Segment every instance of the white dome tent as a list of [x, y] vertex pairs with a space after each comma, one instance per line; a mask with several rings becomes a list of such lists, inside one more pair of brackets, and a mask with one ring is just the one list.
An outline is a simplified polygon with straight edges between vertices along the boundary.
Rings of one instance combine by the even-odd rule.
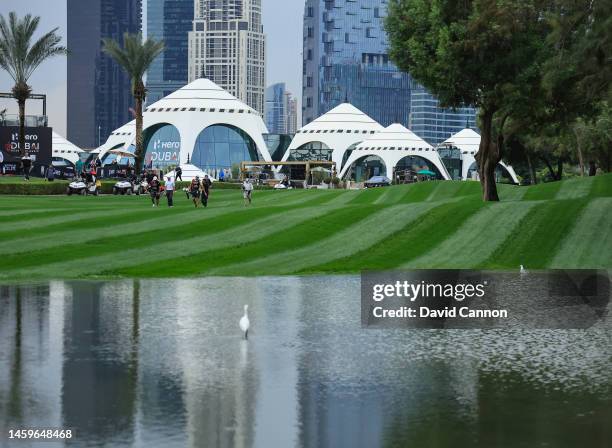
[[75, 165], [79, 158], [79, 154], [83, 153], [84, 151], [60, 135], [55, 132], [52, 132], [52, 157], [57, 160], [58, 159], [63, 159], [69, 162], [73, 165]]
[[[455, 134], [439, 145], [438, 150], [450, 148], [455, 148], [460, 151], [461, 163], [461, 180], [467, 180], [470, 178], [470, 170], [474, 169], [476, 162], [475, 155], [478, 151], [480, 146], [481, 136], [472, 129], [466, 128]], [[508, 174], [515, 184], [519, 183], [517, 176], [512, 166], [505, 164], [502, 160], [498, 163]]]
[[[258, 112], [243, 103], [208, 79], [198, 79], [147, 107], [143, 114], [143, 135], [145, 150], [145, 165], [166, 171], [177, 165], [192, 165], [212, 176], [222, 170], [228, 170], [242, 161], [249, 160], [272, 161], [262, 135], [268, 131]], [[99, 148], [101, 160], [111, 149], [121, 149], [131, 152], [135, 143], [135, 122], [133, 121], [112, 132], [107, 141]], [[184, 179], [189, 180], [186, 172]]]
[[443, 179], [450, 180], [449, 175], [437, 152], [432, 146], [405, 127], [396, 123], [373, 135], [359, 144], [351, 154], [340, 173], [340, 177], [344, 178], [350, 175], [355, 163], [367, 157], [376, 157], [384, 163], [385, 169], [380, 175], [384, 175], [393, 180], [394, 169], [401, 161], [407, 157], [430, 166], [436, 170]]
[[281, 161], [304, 160], [330, 160], [336, 163], [336, 170], [341, 171], [346, 152], [352, 150], [355, 146], [373, 134], [384, 129], [381, 125], [364, 113], [349, 103], [343, 103], [328, 112], [315, 120], [299, 129]]

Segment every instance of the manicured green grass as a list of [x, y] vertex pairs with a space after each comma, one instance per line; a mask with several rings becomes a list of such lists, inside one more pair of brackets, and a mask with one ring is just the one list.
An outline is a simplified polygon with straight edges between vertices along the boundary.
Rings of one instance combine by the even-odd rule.
[[123, 196], [81, 197], [51, 196], [0, 196], [0, 253], [2, 257], [1, 281], [55, 278], [136, 277], [170, 277], [208, 275], [279, 275], [283, 274], [342, 273], [399, 268], [461, 268], [516, 269], [520, 263], [532, 269], [557, 267], [612, 269], [612, 175], [525, 187], [500, 186], [501, 203], [485, 204], [480, 199], [480, 185], [475, 182], [431, 182], [362, 191], [327, 190], [255, 191], [252, 207], [244, 207], [241, 192], [234, 190], [213, 190], [209, 208], [195, 208], [180, 191], [176, 193], [176, 207], [152, 208], [149, 197]]

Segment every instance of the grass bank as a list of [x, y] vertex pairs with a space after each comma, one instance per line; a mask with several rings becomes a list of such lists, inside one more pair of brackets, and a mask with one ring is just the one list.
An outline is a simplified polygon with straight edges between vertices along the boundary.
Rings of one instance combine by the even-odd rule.
[[148, 197], [124, 196], [85, 197], [0, 195], [0, 252], [3, 256], [0, 280], [115, 277], [171, 277], [213, 275], [254, 275], [355, 273], [365, 269], [422, 268], [461, 268], [516, 269], [520, 263], [532, 269], [559, 268], [612, 268], [612, 175], [530, 187], [500, 186], [501, 204], [483, 204], [480, 199], [479, 185], [471, 182], [433, 182], [363, 191], [255, 191], [253, 207], [244, 208], [240, 191], [217, 189], [213, 191], [209, 207], [196, 209], [179, 191], [174, 208], [152, 208]]

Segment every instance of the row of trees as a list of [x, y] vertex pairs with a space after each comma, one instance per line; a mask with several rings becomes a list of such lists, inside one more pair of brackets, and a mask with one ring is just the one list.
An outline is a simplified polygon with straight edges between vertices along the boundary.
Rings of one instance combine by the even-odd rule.
[[[25, 105], [33, 90], [28, 83], [33, 73], [45, 60], [58, 55], [66, 55], [69, 51], [60, 44], [62, 38], [57, 34], [58, 28], [52, 30], [33, 42], [33, 38], [41, 19], [28, 14], [21, 19], [12, 11], [7, 19], [0, 14], [0, 67], [10, 75], [14, 82], [12, 93], [18, 104], [19, 110], [19, 143], [21, 154], [25, 156]], [[125, 33], [123, 47], [115, 41], [108, 39], [103, 40], [103, 50], [125, 69], [132, 82], [132, 92], [135, 102], [133, 112], [136, 123], [136, 141], [135, 164], [138, 175], [141, 168], [144, 155], [143, 140], [143, 117], [142, 110], [146, 95], [143, 77], [152, 62], [163, 50], [164, 43], [148, 39], [143, 42], [141, 34], [131, 35]]]
[[484, 201], [499, 201], [494, 178], [494, 170], [501, 158], [526, 162], [534, 182], [536, 166], [545, 164], [554, 179], [561, 179], [564, 162], [578, 162], [583, 175], [597, 167], [605, 171], [611, 171], [612, 47], [612, 2], [592, 0], [390, 0], [386, 27], [390, 38], [391, 56], [395, 63], [436, 95], [444, 106], [454, 107], [469, 104], [478, 108], [482, 138], [477, 158]]

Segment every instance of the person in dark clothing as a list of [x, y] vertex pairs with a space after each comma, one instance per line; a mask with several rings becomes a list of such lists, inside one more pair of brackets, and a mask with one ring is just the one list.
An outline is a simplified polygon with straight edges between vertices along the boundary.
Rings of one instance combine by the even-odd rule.
[[180, 179], [182, 182], [182, 170], [180, 166], [177, 166], [175, 170], [175, 182], [179, 181]]
[[201, 189], [201, 184], [200, 180], [198, 176], [195, 177], [197, 178], [192, 179], [189, 189], [190, 190], [189, 192], [192, 199], [196, 208], [198, 207], [198, 203], [200, 199]]
[[210, 188], [212, 184], [212, 183], [208, 175], [204, 175], [204, 178], [202, 182], [202, 204], [206, 207], [207, 207], [209, 196]]
[[53, 166], [52, 165], [48, 167], [46, 175], [47, 181], [51, 182], [54, 181], [55, 175], [55, 170]]
[[151, 198], [153, 205], [153, 207], [158, 207], [159, 205], [160, 198], [161, 194], [161, 184], [158, 179], [157, 176], [154, 176], [149, 185], [149, 189]]
[[24, 176], [24, 179], [28, 181], [30, 180], [29, 176], [32, 166], [32, 161], [29, 155], [26, 153], [22, 159], [21, 158], [23, 172]]
[[148, 170], [146, 176], [147, 183], [149, 183], [150, 184], [155, 176], [156, 175], [152, 172], [154, 171]]

